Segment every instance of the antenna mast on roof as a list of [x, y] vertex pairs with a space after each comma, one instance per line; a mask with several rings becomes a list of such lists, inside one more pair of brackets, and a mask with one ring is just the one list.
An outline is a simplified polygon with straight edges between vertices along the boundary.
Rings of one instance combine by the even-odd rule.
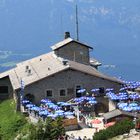
[[79, 41], [79, 29], [78, 16], [78, 6], [76, 4], [76, 40]]

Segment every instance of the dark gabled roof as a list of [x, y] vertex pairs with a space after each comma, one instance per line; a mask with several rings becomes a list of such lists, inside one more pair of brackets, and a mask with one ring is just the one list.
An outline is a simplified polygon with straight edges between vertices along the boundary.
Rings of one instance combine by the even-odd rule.
[[[104, 119], [107, 120], [121, 115], [127, 115], [125, 116], [135, 117], [135, 114], [130, 112], [126, 112], [118, 109], [114, 109], [116, 110], [113, 110], [104, 114], [103, 115]], [[137, 114], [137, 117], [140, 118], [140, 114]]]
[[74, 70], [80, 71], [81, 72], [86, 73], [93, 76], [101, 78], [107, 80], [118, 83], [122, 84], [122, 81], [121, 81], [116, 78], [105, 75], [104, 74], [100, 72], [96, 69], [89, 65], [85, 65], [77, 62], [72, 61], [68, 61], [70, 62], [68, 63], [70, 68]]
[[52, 50], [56, 50], [63, 47], [68, 44], [74, 42], [79, 44], [88, 48], [93, 49], [93, 48], [88, 45], [84, 43], [82, 43], [71, 38], [68, 38], [64, 40], [52, 46], [51, 45]]
[[[29, 60], [17, 64], [17, 67], [14, 68], [9, 71], [5, 72], [0, 74], [0, 78], [2, 78], [6, 76], [9, 76], [14, 90], [21, 88], [20, 87], [20, 83], [21, 79], [24, 81], [25, 85], [26, 86], [31, 84], [35, 82], [50, 76], [69, 69], [75, 70], [81, 72], [86, 73], [90, 75], [114, 82], [122, 84], [120, 83], [122, 82], [115, 78], [107, 76], [101, 73], [91, 66], [90, 65], [86, 65], [76, 62], [72, 61], [68, 61], [66, 66], [63, 63], [63, 58], [60, 58], [56, 56], [53, 52], [47, 54], [39, 56], [40, 57], [33, 58]], [[31, 75], [29, 77], [28, 74], [26, 71], [26, 66], [28, 66], [31, 71]]]
[[107, 120], [113, 118], [117, 116], [122, 115], [122, 112], [118, 109], [114, 109], [116, 110], [113, 110], [104, 114], [103, 115], [104, 119]]

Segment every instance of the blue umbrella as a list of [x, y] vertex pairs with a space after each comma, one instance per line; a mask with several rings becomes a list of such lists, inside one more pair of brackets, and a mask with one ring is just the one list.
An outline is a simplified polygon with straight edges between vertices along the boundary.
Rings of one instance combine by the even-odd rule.
[[136, 106], [131, 108], [134, 110], [135, 111], [140, 111], [140, 106]]
[[87, 103], [93, 104], [97, 104], [97, 101], [90, 101]]
[[51, 108], [55, 110], [60, 110], [62, 108], [56, 105], [50, 105], [49, 108]]
[[85, 96], [83, 96], [78, 99], [82, 100], [86, 100], [88, 98]]
[[47, 106], [50, 108], [54, 108], [58, 107], [58, 106], [54, 104], [51, 104]]
[[57, 102], [58, 105], [64, 104], [66, 102]]
[[108, 88], [104, 91], [113, 91], [115, 89], [111, 88]]
[[62, 110], [59, 110], [55, 111], [55, 113], [64, 113], [64, 111]]
[[119, 91], [124, 91], [125, 90], [124, 86], [122, 89], [121, 87]]
[[130, 102], [129, 107], [135, 107], [139, 105], [136, 103], [131, 103]]
[[26, 107], [29, 108], [36, 106], [32, 104], [27, 104]]
[[46, 110], [44, 111], [40, 111], [39, 114], [41, 116], [43, 115], [46, 116], [50, 113]]
[[95, 97], [86, 97], [86, 100], [90, 101], [95, 100]]
[[114, 101], [118, 100], [118, 97], [111, 97], [111, 100], [115, 100]]
[[108, 93], [107, 96], [112, 100], [118, 100], [119, 99], [117, 95], [113, 93]]
[[129, 97], [131, 99], [135, 99], [133, 100], [138, 99], [140, 98], [140, 95], [138, 94], [130, 94]]
[[125, 93], [119, 93], [118, 95], [118, 99], [121, 100], [127, 100], [128, 99], [128, 95]]
[[119, 92], [119, 95], [129, 95], [125, 92]]
[[57, 106], [52, 108], [55, 110], [60, 110], [62, 108]]
[[35, 106], [31, 108], [31, 110], [38, 111], [40, 111], [40, 107]]
[[50, 102], [46, 103], [45, 104], [45, 105], [50, 106], [56, 105], [54, 103]]
[[45, 111], [47, 109], [40, 107], [40, 111]]
[[81, 89], [76, 92], [78, 93], [83, 93], [87, 90], [85, 89]]
[[61, 104], [61, 106], [70, 106], [72, 104], [68, 103], [65, 103]]
[[55, 118], [58, 117], [58, 114], [49, 114], [47, 117]]
[[66, 116], [70, 116], [74, 114], [73, 112], [67, 111], [69, 112], [65, 112], [64, 115]]
[[115, 94], [111, 92], [107, 92], [106, 95], [109, 96], [112, 94]]
[[79, 98], [75, 98], [74, 101], [77, 102], [81, 101], [81, 99]]
[[94, 92], [99, 91], [99, 88], [95, 88], [97, 89], [92, 89], [91, 92]]
[[30, 101], [28, 100], [23, 100], [22, 103], [25, 104], [30, 103]]
[[123, 96], [119, 97], [119, 100], [128, 100], [128, 97], [124, 97]]
[[124, 111], [128, 111], [128, 112], [132, 111], [132, 109], [134, 108], [130, 107], [127, 106], [121, 109]]
[[127, 104], [129, 103], [118, 103], [117, 106], [121, 109], [129, 105]]
[[49, 103], [52, 102], [48, 99], [43, 99], [42, 98], [41, 103]]
[[64, 116], [64, 113], [55, 113], [55, 115], [60, 116]]

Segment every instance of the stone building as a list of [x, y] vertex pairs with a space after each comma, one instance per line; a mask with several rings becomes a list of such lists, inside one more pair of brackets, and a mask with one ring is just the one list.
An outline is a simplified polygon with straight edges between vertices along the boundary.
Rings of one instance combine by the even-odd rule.
[[20, 98], [21, 86], [21, 80], [24, 84], [24, 92], [23, 90], [24, 97], [32, 97], [34, 103], [39, 103], [42, 98], [49, 98], [56, 101], [66, 101], [72, 99], [70, 98], [79, 97], [83, 95], [77, 92], [79, 89], [84, 88], [90, 93], [92, 88], [99, 88], [102, 94], [106, 88], [113, 88], [118, 91], [122, 83], [122, 82], [115, 78], [107, 76], [98, 71], [97, 68], [101, 64], [96, 60], [90, 58], [89, 51], [93, 49], [93, 48], [87, 45], [75, 40], [71, 38], [66, 33], [66, 38], [62, 41], [58, 43], [51, 47], [52, 48], [52, 52], [45, 54], [17, 64], [16, 67], [8, 71], [4, 72], [0, 74], [0, 99], [4, 99], [14, 97], [18, 100]]

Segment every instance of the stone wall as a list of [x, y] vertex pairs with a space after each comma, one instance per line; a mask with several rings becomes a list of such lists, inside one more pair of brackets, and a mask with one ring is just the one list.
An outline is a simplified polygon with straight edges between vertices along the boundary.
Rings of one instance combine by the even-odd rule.
[[8, 93], [0, 93], [0, 100], [9, 99], [7, 98], [12, 98], [13, 96], [13, 91], [11, 83], [8, 76], [6, 77], [5, 77], [1, 79], [0, 80], [0, 86], [7, 86], [8, 88]]
[[117, 108], [115, 107], [117, 106], [116, 103], [109, 99], [109, 111], [111, 111]]
[[[71, 99], [72, 98], [76, 97], [76, 86], [79, 85], [83, 87], [81, 88], [86, 88], [89, 93], [91, 93], [91, 89], [95, 88], [104, 87], [105, 89], [108, 88], [114, 88], [116, 92], [117, 91], [118, 91], [120, 87], [120, 84], [113, 82], [111, 82], [111, 81], [96, 77], [83, 73], [73, 70], [65, 70], [67, 71], [60, 72], [52, 76], [46, 78], [27, 86], [24, 91], [24, 95], [29, 94], [31, 94], [35, 96], [35, 103], [39, 103], [42, 98], [46, 98], [46, 90], [48, 90], [48, 89], [53, 91], [53, 95], [51, 98], [52, 100], [61, 101], [66, 101]], [[61, 97], [59, 93], [60, 89], [66, 89], [66, 96], [62, 97]]]
[[77, 43], [73, 42], [71, 43], [70, 43], [66, 45], [65, 46], [60, 48], [56, 50], [55, 49], [55, 54], [59, 57], [60, 57], [70, 60], [75, 61], [80, 63], [89, 64], [89, 48], [81, 45]]

